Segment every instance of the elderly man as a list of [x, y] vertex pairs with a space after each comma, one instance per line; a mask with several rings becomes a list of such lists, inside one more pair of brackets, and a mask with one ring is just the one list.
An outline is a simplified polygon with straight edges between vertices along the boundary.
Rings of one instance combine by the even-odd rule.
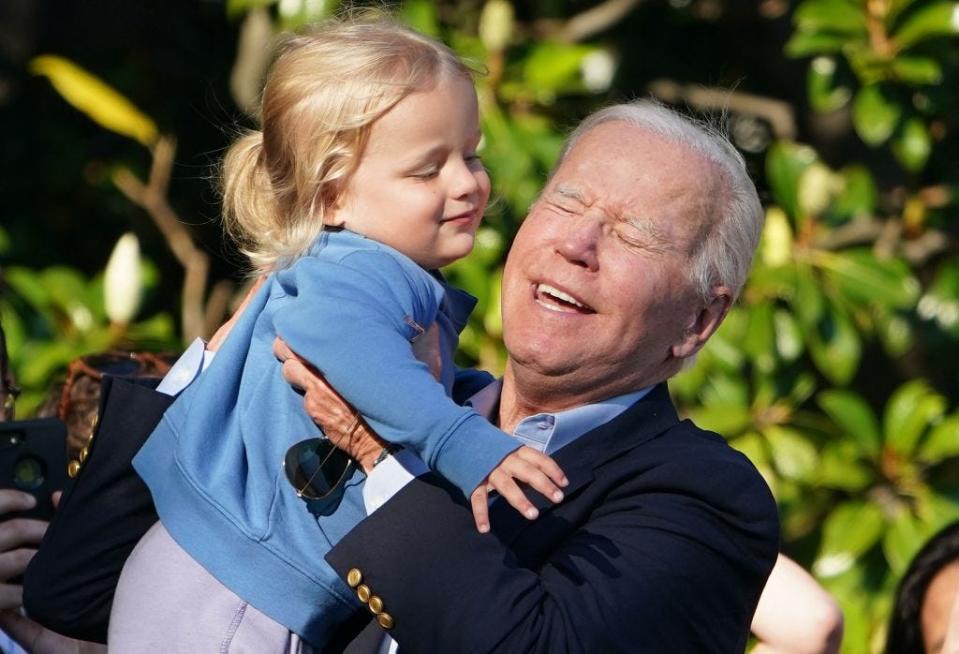
[[[475, 395], [471, 403], [509, 434], [554, 456], [568, 477], [565, 501], [557, 506], [536, 495], [540, 519], [529, 523], [495, 500], [490, 507], [492, 535], [478, 533], [461, 498], [439, 478], [426, 473], [404, 486], [331, 551], [327, 559], [371, 609], [363, 651], [375, 651], [385, 628], [403, 651], [606, 652], [741, 652], [745, 648], [751, 617], [777, 553], [778, 518], [770, 493], [753, 466], [719, 437], [678, 419], [664, 384], [716, 331], [743, 283], [761, 230], [762, 211], [740, 156], [723, 138], [661, 106], [638, 103], [611, 107], [588, 118], [572, 136], [551, 179], [517, 234], [506, 264], [503, 285], [504, 338], [509, 357], [503, 379]], [[286, 379], [306, 390], [309, 413], [368, 471], [367, 496], [374, 507], [382, 502], [397, 472], [422, 473], [421, 464], [404, 451], [383, 466], [383, 443], [366, 432], [344, 434], [347, 415], [318, 378], [279, 344]], [[476, 506], [487, 503], [482, 487], [471, 498]]]
[[[612, 107], [589, 117], [571, 137], [553, 176], [517, 235], [508, 259], [503, 284], [504, 335], [509, 355], [505, 376], [473, 396], [471, 403], [509, 434], [553, 456], [566, 473], [565, 500], [556, 505], [529, 490], [540, 518], [530, 522], [479, 487], [470, 499], [481, 515], [476, 526], [465, 499], [404, 450], [390, 457], [374, 434], [343, 427], [354, 422], [348, 410], [310, 369], [279, 344], [287, 379], [306, 390], [307, 409], [368, 473], [364, 494], [371, 514], [326, 557], [369, 608], [344, 627], [329, 651], [370, 652], [405, 652], [743, 651], [759, 594], [776, 558], [778, 527], [775, 504], [755, 468], [718, 437], [677, 418], [664, 382], [698, 351], [719, 326], [744, 281], [761, 229], [762, 211], [740, 156], [722, 137], [657, 104], [637, 103]], [[119, 567], [138, 535], [93, 562], [97, 581], [71, 589], [89, 554], [68, 544], [94, 525], [77, 512], [51, 529], [67, 536], [47, 561], [61, 560], [60, 574], [47, 575], [48, 592], [46, 621], [65, 633], [100, 639]], [[116, 379], [108, 389], [96, 442], [150, 430], [170, 399]], [[95, 523], [149, 521], [146, 489], [127, 489], [131, 508], [104, 507]], [[38, 627], [10, 619], [4, 623], [33, 638]]]

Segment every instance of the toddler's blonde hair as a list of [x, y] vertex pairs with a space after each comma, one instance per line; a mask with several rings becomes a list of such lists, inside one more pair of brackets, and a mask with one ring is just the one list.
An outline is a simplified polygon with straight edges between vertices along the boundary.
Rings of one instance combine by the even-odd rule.
[[472, 80], [472, 72], [447, 46], [393, 22], [381, 19], [373, 22], [353, 21], [330, 21], [286, 40], [270, 70], [262, 95], [259, 114], [261, 129], [248, 131], [229, 148], [222, 163], [221, 186], [225, 229], [259, 272], [283, 267], [304, 253], [319, 234], [362, 155], [374, 122], [412, 92], [429, 89], [446, 75], [461, 75]]

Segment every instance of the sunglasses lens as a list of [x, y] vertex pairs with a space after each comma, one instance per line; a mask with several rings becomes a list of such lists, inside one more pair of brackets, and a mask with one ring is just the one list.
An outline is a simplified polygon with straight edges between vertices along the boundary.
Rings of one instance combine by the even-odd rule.
[[311, 500], [322, 499], [334, 491], [343, 479], [350, 466], [350, 458], [343, 452], [334, 447], [326, 438], [312, 438], [295, 444], [287, 451], [284, 462], [284, 468], [287, 479], [301, 497]]

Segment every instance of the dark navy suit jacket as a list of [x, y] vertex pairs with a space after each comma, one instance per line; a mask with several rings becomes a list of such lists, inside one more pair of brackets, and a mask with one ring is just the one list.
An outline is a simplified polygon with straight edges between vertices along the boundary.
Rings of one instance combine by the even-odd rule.
[[[699, 429], [689, 421], [679, 421], [663, 384], [615, 419], [553, 454], [570, 481], [564, 502], [554, 506], [537, 495], [541, 518], [528, 522], [504, 502], [496, 502], [491, 510], [492, 535], [477, 534], [463, 497], [447, 483], [431, 474], [413, 481], [339, 543], [326, 558], [343, 577], [354, 567], [396, 623], [390, 632], [404, 654], [423, 652], [744, 652], [753, 611], [778, 552], [778, 522], [775, 504], [765, 483], [750, 462], [714, 434]], [[373, 653], [384, 632], [373, 622], [347, 651]]]

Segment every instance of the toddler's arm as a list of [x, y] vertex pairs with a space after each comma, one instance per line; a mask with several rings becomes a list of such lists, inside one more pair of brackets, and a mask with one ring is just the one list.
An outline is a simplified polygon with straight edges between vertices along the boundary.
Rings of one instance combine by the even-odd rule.
[[429, 367], [413, 356], [410, 341], [413, 331], [404, 319], [410, 317], [421, 325], [430, 325], [436, 318], [438, 299], [428, 279], [416, 279], [386, 252], [359, 250], [336, 262], [312, 256], [300, 260], [291, 269], [278, 273], [277, 279], [287, 296], [275, 298], [274, 329], [293, 350], [315, 365], [384, 440], [411, 447], [428, 466], [451, 481], [468, 496], [519, 443], [494, 427], [472, 409], [457, 406], [430, 373]]

